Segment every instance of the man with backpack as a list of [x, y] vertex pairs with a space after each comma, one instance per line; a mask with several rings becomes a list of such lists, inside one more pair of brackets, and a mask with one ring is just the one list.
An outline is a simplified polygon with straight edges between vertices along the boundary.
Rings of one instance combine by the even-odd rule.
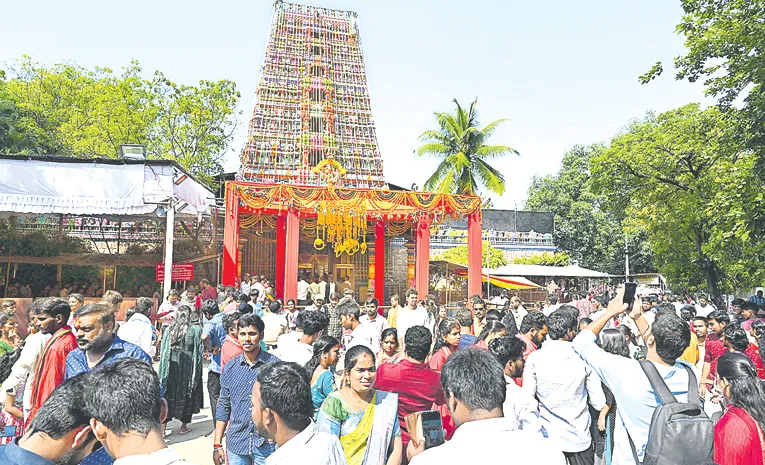
[[605, 312], [577, 336], [573, 342], [574, 349], [612, 391], [616, 401], [616, 413], [612, 464], [617, 465], [702, 464], [711, 462], [713, 442], [713, 424], [700, 407], [697, 378], [689, 364], [678, 360], [690, 342], [690, 328], [686, 322], [673, 313], [658, 315], [651, 328], [646, 322], [640, 300], [635, 300], [629, 315], [635, 322], [648, 350], [646, 361], [628, 360], [620, 356], [607, 353], [596, 344], [597, 337], [608, 321], [629, 308], [623, 302], [624, 288], [617, 293]]

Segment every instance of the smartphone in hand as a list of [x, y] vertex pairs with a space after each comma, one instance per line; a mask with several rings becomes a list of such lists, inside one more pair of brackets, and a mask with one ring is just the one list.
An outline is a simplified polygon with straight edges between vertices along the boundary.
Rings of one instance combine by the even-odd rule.
[[628, 305], [628, 310], [631, 310], [633, 305], [636, 293], [637, 283], [633, 282], [626, 282], [625, 287], [623, 299], [623, 303]]
[[405, 422], [412, 441], [416, 447], [424, 441], [426, 449], [440, 445], [445, 442], [444, 431], [440, 412], [432, 409], [427, 411], [417, 412], [410, 414], [405, 417]]

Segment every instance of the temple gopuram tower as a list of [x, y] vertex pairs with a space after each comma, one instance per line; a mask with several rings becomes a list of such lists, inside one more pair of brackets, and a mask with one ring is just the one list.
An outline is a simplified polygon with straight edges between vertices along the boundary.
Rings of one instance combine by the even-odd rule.
[[387, 302], [391, 293], [404, 294], [409, 287], [415, 287], [423, 297], [429, 293], [430, 225], [442, 223], [447, 217], [466, 217], [468, 254], [467, 290], [469, 295], [481, 292], [481, 198], [474, 196], [389, 189], [385, 181], [371, 108], [356, 13], [287, 3], [276, 1], [247, 139], [241, 153], [241, 166], [236, 180], [225, 182], [225, 218], [221, 281], [225, 285], [238, 285], [247, 273], [273, 278], [275, 297], [296, 300], [299, 276], [305, 274], [349, 284], [359, 302], [373, 295], [381, 303]]
[[380, 188], [384, 186], [383, 170], [371, 108], [356, 13], [287, 3], [278, 0], [274, 6], [274, 12], [248, 135], [241, 154], [241, 166], [237, 180], [262, 183], [369, 188]]

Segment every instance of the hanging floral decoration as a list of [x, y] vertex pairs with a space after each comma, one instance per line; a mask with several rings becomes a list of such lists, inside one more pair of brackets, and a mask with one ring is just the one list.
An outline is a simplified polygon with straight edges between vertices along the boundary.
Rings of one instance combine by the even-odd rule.
[[365, 254], [367, 250], [366, 238], [367, 230], [366, 212], [360, 209], [344, 210], [329, 202], [323, 201], [317, 205], [317, 214], [316, 239], [313, 246], [318, 250], [323, 250], [327, 243], [332, 243], [335, 254], [338, 258], [343, 252], [352, 255], [358, 252]]
[[287, 210], [296, 211], [301, 218], [301, 229], [315, 229], [314, 249], [322, 250], [331, 243], [336, 256], [346, 253], [352, 255], [358, 252], [367, 253], [366, 235], [368, 230], [367, 221], [386, 221], [386, 233], [400, 234], [409, 229], [414, 222], [427, 217], [432, 225], [440, 223], [447, 217], [457, 218], [473, 214], [480, 215], [481, 199], [477, 196], [371, 189], [356, 189], [325, 187], [300, 187], [296, 186], [237, 182], [227, 182], [226, 197], [238, 200], [242, 227], [255, 224], [257, 215], [277, 215]]

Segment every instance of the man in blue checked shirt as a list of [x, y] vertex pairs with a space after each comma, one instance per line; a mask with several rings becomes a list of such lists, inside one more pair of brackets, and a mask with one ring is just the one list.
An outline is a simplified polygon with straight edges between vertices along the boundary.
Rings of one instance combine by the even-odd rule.
[[141, 348], [134, 344], [124, 341], [115, 334], [115, 315], [111, 306], [101, 303], [92, 303], [78, 309], [75, 315], [74, 332], [79, 347], [68, 355], [66, 361], [66, 380], [79, 374], [96, 370], [104, 366], [109, 365], [122, 358], [134, 358], [142, 360], [151, 365], [152, 360]]
[[221, 441], [225, 432], [229, 465], [265, 465], [265, 460], [275, 449], [274, 443], [268, 441], [259, 435], [252, 420], [251, 403], [251, 394], [259, 372], [265, 365], [279, 361], [278, 358], [262, 350], [260, 345], [264, 329], [264, 323], [258, 316], [247, 314], [241, 317], [238, 323], [238, 339], [244, 352], [226, 363], [220, 377], [220, 395], [215, 416], [216, 424], [214, 439], [213, 461], [215, 465], [224, 465], [225, 456]]
[[[151, 365], [153, 360], [138, 346], [123, 340], [115, 334], [116, 322], [113, 306], [99, 302], [80, 307], [75, 314], [73, 329], [79, 347], [68, 355], [66, 361], [66, 379], [91, 371], [96, 371], [121, 359], [130, 358], [142, 360]], [[106, 448], [102, 448], [86, 457], [79, 465], [111, 465], [115, 460], [107, 453]]]

